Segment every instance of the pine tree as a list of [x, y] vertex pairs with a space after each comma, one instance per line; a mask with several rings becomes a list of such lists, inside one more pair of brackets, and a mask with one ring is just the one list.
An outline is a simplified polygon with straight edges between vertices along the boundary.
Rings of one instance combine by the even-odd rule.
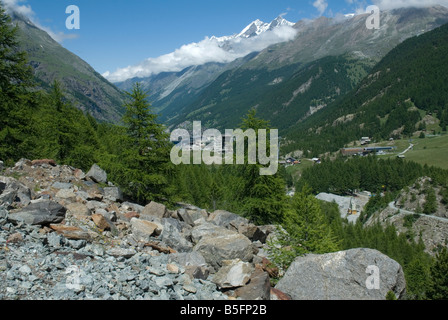
[[0, 4], [0, 158], [9, 162], [16, 160], [17, 158], [26, 156], [32, 151], [32, 146], [29, 138], [30, 134], [30, 130], [31, 98], [28, 92], [28, 88], [32, 86], [32, 75], [30, 67], [27, 64], [27, 60], [25, 52], [19, 50], [19, 44], [17, 40], [17, 36], [18, 28], [12, 26], [11, 18], [6, 13]]
[[337, 251], [341, 248], [327, 223], [318, 200], [311, 194], [309, 189], [304, 188], [301, 192], [296, 193], [292, 200], [292, 207], [287, 216], [285, 223], [285, 228], [294, 238], [296, 243], [300, 245], [301, 250], [305, 253], [311, 252], [320, 254]]
[[[279, 173], [272, 175], [260, 175], [260, 170], [263, 166], [259, 164], [248, 164], [248, 145], [246, 145], [245, 152], [245, 158], [246, 164], [238, 166], [239, 173], [242, 178], [244, 185], [241, 192], [240, 199], [243, 203], [244, 216], [256, 224], [273, 224], [282, 222], [286, 206], [286, 200], [285, 183]], [[270, 126], [269, 122], [257, 117], [255, 109], [251, 109], [242, 121], [241, 128], [245, 130], [253, 129], [256, 133], [257, 141], [256, 148], [258, 151], [258, 130], [267, 130], [268, 137]], [[270, 146], [267, 142], [267, 150], [270, 150]]]
[[428, 191], [427, 189], [426, 201], [422, 212], [429, 215], [435, 213], [437, 210], [438, 205], [437, 204], [437, 199], [435, 191], [432, 187], [429, 187]]
[[411, 299], [416, 300], [426, 300], [426, 293], [428, 289], [428, 284], [430, 280], [429, 270], [427, 265], [421, 257], [416, 257], [406, 266], [405, 273], [407, 285], [407, 294]]
[[275, 264], [283, 269], [287, 269], [294, 260], [298, 256], [310, 253], [323, 254], [341, 250], [342, 245], [333, 232], [323, 212], [319, 202], [310, 192], [309, 188], [305, 187], [302, 191], [295, 194], [286, 213], [285, 218], [282, 224], [284, 231], [279, 231], [275, 239], [268, 244], [270, 256]]
[[436, 256], [436, 260], [434, 264], [430, 270], [431, 278], [430, 287], [428, 291], [428, 298], [431, 300], [448, 300], [448, 251], [445, 246], [440, 253]]

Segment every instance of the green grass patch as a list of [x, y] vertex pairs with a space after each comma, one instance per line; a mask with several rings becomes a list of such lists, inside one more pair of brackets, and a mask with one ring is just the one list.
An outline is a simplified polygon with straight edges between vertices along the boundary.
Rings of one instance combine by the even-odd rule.
[[396, 157], [400, 153], [404, 151], [409, 147], [410, 143], [414, 144], [414, 148], [405, 154], [406, 159], [425, 165], [439, 167], [444, 169], [448, 169], [448, 135], [444, 134], [444, 135], [432, 137], [427, 137], [424, 139], [420, 139], [416, 136], [411, 140], [408, 139], [398, 140], [393, 143], [397, 148], [396, 152], [392, 154], [381, 156], [381, 158], [385, 158]]
[[287, 173], [291, 175], [293, 179], [294, 182], [297, 182], [300, 178], [303, 171], [308, 168], [313, 166], [314, 164], [313, 162], [305, 159], [302, 159], [302, 163], [298, 165], [290, 166], [286, 168]]

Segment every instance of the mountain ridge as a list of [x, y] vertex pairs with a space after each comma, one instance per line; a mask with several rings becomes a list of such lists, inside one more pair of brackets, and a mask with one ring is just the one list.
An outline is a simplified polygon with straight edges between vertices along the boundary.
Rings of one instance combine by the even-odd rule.
[[18, 35], [21, 48], [28, 54], [29, 63], [33, 69], [34, 76], [37, 81], [37, 85], [45, 89], [50, 88], [55, 80], [59, 81], [64, 89], [64, 93], [74, 106], [83, 111], [87, 112], [100, 121], [113, 122], [119, 122], [124, 111], [123, 103], [125, 94], [116, 87], [97, 72], [86, 62], [56, 42], [48, 33], [41, 29], [24, 16], [14, 11], [11, 15], [13, 23], [19, 27], [19, 31]]

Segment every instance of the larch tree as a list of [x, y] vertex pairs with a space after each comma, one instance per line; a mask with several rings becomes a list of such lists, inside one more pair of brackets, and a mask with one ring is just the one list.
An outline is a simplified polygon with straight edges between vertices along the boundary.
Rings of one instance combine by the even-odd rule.
[[157, 115], [152, 112], [150, 103], [148, 101], [148, 93], [144, 91], [139, 83], [136, 83], [131, 91], [127, 92], [128, 100], [125, 104], [126, 110], [123, 119], [126, 129], [126, 134], [124, 138], [124, 147], [120, 161], [122, 165], [120, 169], [117, 173], [120, 184], [126, 192], [140, 201], [156, 201], [169, 202], [172, 192], [172, 188], [170, 184], [170, 178], [174, 170], [174, 166], [170, 160], [170, 154], [171, 146], [168, 133], [163, 125], [157, 122]]

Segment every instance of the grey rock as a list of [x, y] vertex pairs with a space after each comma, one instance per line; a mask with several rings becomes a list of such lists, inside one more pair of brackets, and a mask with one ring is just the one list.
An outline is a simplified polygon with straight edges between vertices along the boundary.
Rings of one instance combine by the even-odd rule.
[[59, 248], [63, 246], [63, 237], [54, 232], [47, 234], [47, 240], [49, 245], [54, 248]]
[[76, 196], [85, 201], [89, 200], [90, 198], [90, 197], [88, 193], [84, 191], [79, 190], [76, 193], [75, 192]]
[[261, 230], [258, 226], [252, 224], [248, 224], [242, 223], [237, 225], [232, 223], [231, 221], [231, 225], [233, 225], [237, 228], [238, 232], [244, 235], [250, 239], [251, 241], [256, 242], [258, 241], [262, 243], [266, 243], [267, 238], [267, 234]]
[[112, 248], [108, 250], [107, 249], [107, 254], [114, 257], [123, 257], [127, 259], [130, 258], [136, 254], [138, 253], [133, 249], [117, 248]]
[[195, 226], [195, 225], [194, 221], [192, 217], [187, 211], [187, 210], [182, 208], [177, 211], [177, 214], [181, 221], [182, 221], [193, 227]]
[[87, 245], [87, 241], [83, 240], [66, 240], [67, 244], [71, 247], [76, 250], [78, 250], [85, 247]]
[[70, 189], [61, 189], [56, 193], [55, 197], [61, 199], [72, 199], [76, 198], [76, 194]]
[[94, 211], [98, 209], [99, 208], [105, 209], [108, 206], [104, 203], [99, 201], [91, 200], [93, 201], [87, 201], [86, 206], [89, 210]]
[[100, 257], [104, 256], [105, 252], [104, 247], [98, 244], [93, 244], [88, 246], [88, 251], [92, 252], [95, 256], [100, 256]]
[[217, 210], [210, 215], [207, 221], [219, 226], [232, 229], [232, 231], [236, 229], [232, 226], [234, 225], [245, 224], [249, 224], [248, 220], [236, 214], [226, 211], [221, 210]]
[[235, 290], [235, 295], [240, 299], [248, 301], [263, 300], [270, 300], [271, 292], [271, 286], [269, 274], [257, 268], [251, 277], [248, 284], [242, 287]]
[[22, 221], [29, 225], [48, 225], [54, 223], [60, 223], [65, 217], [66, 212], [66, 208], [54, 201], [44, 200], [44, 201], [33, 203], [19, 211], [15, 213], [10, 213], [8, 219], [14, 222], [18, 222]]
[[177, 220], [170, 218], [166, 218], [168, 219], [163, 219], [163, 230], [161, 234], [161, 238], [164, 243], [168, 246], [174, 249], [179, 252], [188, 252], [192, 251], [193, 246], [191, 242], [190, 242], [183, 236], [182, 231], [182, 227]]
[[123, 194], [120, 188], [118, 187], [108, 187], [104, 188], [104, 194], [105, 198], [115, 202], [123, 202], [124, 199]]
[[192, 279], [198, 279], [207, 280], [210, 274], [210, 269], [206, 266], [187, 266], [185, 269], [185, 274], [187, 275]]
[[[322, 255], [309, 255], [297, 258], [275, 288], [290, 296], [294, 300], [385, 300], [387, 293], [392, 290], [398, 299], [403, 298], [406, 288], [406, 284], [402, 267], [395, 261], [375, 250], [367, 249], [355, 249]], [[375, 267], [379, 273], [379, 289], [372, 287], [368, 280], [372, 280], [368, 267]]]
[[138, 213], [142, 213], [144, 209], [144, 207], [140, 205], [134, 203], [128, 202], [123, 202], [120, 207], [126, 211], [134, 211]]
[[183, 253], [178, 253], [170, 255], [170, 262], [175, 262], [182, 266], [186, 267], [189, 266], [200, 266], [198, 267], [206, 266], [207, 264], [204, 258], [200, 253], [196, 251], [191, 251], [193, 252]]
[[94, 182], [99, 183], [107, 183], [107, 173], [96, 164], [94, 164], [86, 175], [86, 177], [87, 177], [93, 180]]
[[28, 275], [32, 273], [32, 272], [31, 268], [27, 265], [22, 265], [24, 266], [21, 266], [18, 270], [21, 274]]
[[160, 287], [161, 288], [166, 287], [170, 287], [174, 285], [173, 280], [168, 277], [157, 277], [155, 280], [156, 285]]
[[117, 216], [115, 212], [110, 212], [104, 209], [100, 208], [99, 208], [95, 210], [95, 211], [96, 214], [100, 214], [110, 221], [112, 222], [116, 222], [117, 220]]
[[152, 266], [148, 266], [147, 269], [147, 271], [151, 274], [158, 276], [162, 276], [166, 275], [166, 271], [163, 269], [159, 267]]
[[139, 219], [135, 218], [132, 218], [130, 224], [131, 222], [131, 229], [133, 234], [136, 239], [143, 241], [149, 241], [151, 236], [156, 236], [160, 235], [163, 231], [163, 227], [162, 225], [157, 223]]
[[73, 184], [69, 183], [68, 183], [57, 182], [53, 183], [52, 187], [56, 189], [69, 189], [73, 187]]
[[73, 203], [67, 204], [66, 209], [72, 214], [76, 216], [90, 216], [91, 214], [91, 210], [84, 204], [79, 202], [75, 202]]
[[197, 288], [193, 285], [191, 284], [187, 284], [182, 287], [183, 289], [184, 290], [189, 293], [195, 294], [197, 292]]
[[193, 228], [191, 232], [191, 236], [193, 243], [198, 243], [203, 237], [207, 237], [215, 235], [219, 235], [224, 230], [225, 232], [225, 229], [210, 223], [203, 223], [199, 225], [198, 225]]
[[235, 260], [228, 260], [222, 262], [223, 266], [213, 277], [213, 281], [219, 288], [224, 289], [228, 289], [240, 287], [246, 285], [249, 281], [254, 271], [254, 267], [249, 263], [237, 259]]
[[32, 283], [28, 281], [25, 281], [21, 283], [20, 286], [21, 288], [26, 289], [31, 289], [33, 285]]
[[222, 260], [230, 260], [239, 259], [245, 262], [251, 261], [253, 257], [252, 247], [252, 243], [248, 238], [241, 234], [222, 228], [214, 230], [212, 233], [202, 234], [199, 240], [193, 250], [201, 253], [208, 264], [217, 270], [222, 266]]
[[4, 162], [2, 161], [0, 161], [0, 172], [3, 171], [4, 167]]
[[141, 219], [146, 219], [150, 221], [151, 221], [152, 218], [156, 218], [161, 219], [170, 217], [169, 216], [169, 214], [167, 210], [165, 205], [157, 203], [153, 201], [147, 205], [143, 210], [141, 213]]
[[0, 177], [0, 205], [5, 204], [3, 205], [10, 206], [15, 202], [21, 205], [21, 206], [25, 206], [29, 204], [31, 200], [31, 190], [27, 187], [21, 183], [14, 179], [9, 177]]
[[6, 220], [8, 216], [9, 213], [8, 212], [6, 209], [0, 206], [0, 219], [2, 219]]
[[0, 272], [3, 272], [7, 270], [11, 267], [9, 263], [5, 260], [0, 260]]

